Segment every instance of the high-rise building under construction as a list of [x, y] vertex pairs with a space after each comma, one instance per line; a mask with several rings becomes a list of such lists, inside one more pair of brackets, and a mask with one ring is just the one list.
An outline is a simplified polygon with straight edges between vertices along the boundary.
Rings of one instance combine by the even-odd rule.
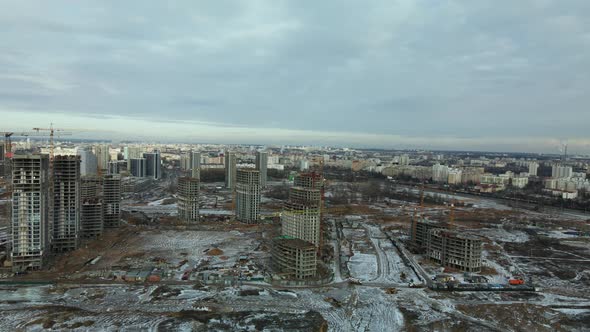
[[320, 235], [321, 219], [321, 202], [322, 196], [321, 189], [323, 185], [323, 179], [321, 175], [317, 173], [302, 173], [295, 177], [294, 182], [294, 186], [290, 189], [289, 200], [285, 203], [281, 219], [281, 231], [282, 235], [300, 239], [312, 243], [319, 247], [321, 239]]
[[102, 179], [103, 197], [103, 220], [105, 228], [117, 228], [120, 224], [121, 214], [120, 210], [121, 198], [121, 178], [117, 175], [107, 175]]
[[180, 219], [186, 222], [199, 222], [199, 180], [198, 175], [195, 177], [181, 177], [178, 181], [178, 215]]
[[261, 196], [260, 191], [260, 171], [253, 169], [238, 169], [236, 175], [235, 194], [236, 204], [236, 216], [239, 221], [250, 223], [256, 223], [258, 219]]
[[54, 252], [60, 252], [69, 251], [77, 249], [79, 243], [80, 221], [80, 196], [81, 192], [80, 183], [80, 156], [56, 156], [53, 162], [53, 211], [52, 218], [53, 234], [51, 246]]
[[13, 266], [13, 271], [34, 270], [42, 267], [49, 249], [50, 249], [51, 229], [49, 217], [49, 160], [48, 155], [15, 155], [12, 160], [13, 165], [12, 172], [12, 183], [13, 189], [11, 230], [13, 243], [11, 253], [11, 258]]
[[97, 176], [86, 176], [81, 178], [81, 210], [80, 214], [81, 224], [81, 238], [99, 238], [103, 233], [104, 226], [103, 219], [103, 210], [102, 199], [100, 196], [101, 189], [100, 178]]

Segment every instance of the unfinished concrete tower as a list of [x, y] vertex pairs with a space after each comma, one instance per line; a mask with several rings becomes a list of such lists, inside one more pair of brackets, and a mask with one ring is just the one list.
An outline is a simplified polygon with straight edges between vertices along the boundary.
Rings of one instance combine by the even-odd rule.
[[54, 200], [53, 203], [53, 228], [52, 251], [57, 252], [63, 252], [77, 249], [79, 244], [80, 218], [80, 201], [81, 197], [80, 178], [80, 156], [56, 156], [53, 163]]
[[294, 180], [294, 186], [290, 189], [289, 200], [285, 203], [281, 219], [281, 231], [282, 235], [300, 239], [311, 243], [316, 246], [320, 246], [321, 198], [322, 198], [321, 187], [323, 183], [321, 175], [317, 173], [304, 173], [298, 175]]
[[178, 181], [178, 213], [179, 219], [188, 222], [199, 222], [199, 185], [200, 181], [197, 173], [197, 177], [181, 177]]
[[253, 169], [237, 169], [236, 188], [236, 216], [239, 221], [250, 223], [256, 223], [258, 219], [261, 196], [260, 191], [260, 171]]
[[121, 193], [121, 178], [117, 175], [108, 175], [103, 178], [103, 219], [105, 228], [115, 228], [120, 226], [121, 212], [120, 213]]
[[12, 161], [12, 184], [13, 188], [12, 203], [12, 217], [11, 230], [13, 242], [11, 257], [14, 271], [34, 270], [42, 268], [46, 256], [50, 247], [51, 235], [51, 230], [49, 218], [49, 159], [47, 155], [15, 155]]
[[81, 217], [80, 215], [81, 223], [81, 237], [91, 239], [100, 237], [102, 235], [104, 227], [103, 218], [103, 209], [102, 200], [100, 197], [100, 178], [97, 176], [86, 176], [81, 178]]
[[225, 157], [225, 184], [226, 188], [231, 189], [233, 190], [235, 185], [236, 177], [237, 158], [234, 152], [226, 152]]

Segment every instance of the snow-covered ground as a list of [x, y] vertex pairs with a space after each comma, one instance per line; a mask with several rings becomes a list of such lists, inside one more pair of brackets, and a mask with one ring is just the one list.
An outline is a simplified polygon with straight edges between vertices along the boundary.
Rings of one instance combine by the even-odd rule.
[[364, 281], [371, 281], [377, 279], [378, 276], [377, 271], [377, 259], [375, 255], [371, 254], [355, 253], [350, 259], [348, 263], [348, 267], [351, 273], [351, 277]]
[[[139, 233], [137, 241], [143, 250], [154, 256], [164, 258], [171, 261], [187, 259], [187, 266], [193, 266], [199, 263], [203, 259], [209, 260], [209, 265], [228, 267], [233, 266], [241, 254], [245, 254], [253, 251], [257, 245], [252, 237], [249, 237], [238, 231], [234, 230], [229, 232], [213, 231], [177, 231], [145, 232]], [[215, 248], [219, 249], [223, 252], [221, 255], [211, 256], [207, 255], [207, 251]]]
[[478, 230], [478, 234], [491, 239], [497, 242], [504, 242], [523, 243], [529, 241], [529, 237], [527, 233], [519, 230], [506, 230], [502, 228], [496, 229], [484, 229]]

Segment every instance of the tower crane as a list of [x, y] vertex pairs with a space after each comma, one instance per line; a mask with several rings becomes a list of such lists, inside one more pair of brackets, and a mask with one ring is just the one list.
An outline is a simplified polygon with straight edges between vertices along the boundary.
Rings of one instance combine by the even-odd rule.
[[71, 135], [71, 133], [63, 129], [57, 129], [53, 127], [53, 123], [52, 125], [51, 123], [50, 128], [35, 128], [31, 129], [34, 130], [37, 134], [36, 136], [40, 136], [38, 134], [42, 131], [49, 132], [50, 140], [50, 172], [53, 161], [54, 157], [54, 136], [56, 131], [60, 135]]
[[455, 216], [455, 205], [456, 201], [454, 199], [453, 201], [450, 205], [449, 220], [449, 227], [447, 228], [451, 229], [454, 228]]

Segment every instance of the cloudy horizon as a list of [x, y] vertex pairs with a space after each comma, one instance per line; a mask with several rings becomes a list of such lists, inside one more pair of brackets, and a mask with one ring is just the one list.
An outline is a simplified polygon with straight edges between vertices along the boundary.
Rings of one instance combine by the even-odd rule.
[[56, 127], [89, 129], [76, 135], [96, 138], [172, 140], [268, 144], [306, 144], [385, 148], [559, 153], [560, 145], [567, 141], [571, 153], [590, 153], [589, 135], [590, 75], [590, 2], [538, 0], [509, 1], [352, 1], [324, 2], [262, 1], [174, 1], [162, 3], [95, 1], [74, 4], [63, 1], [0, 1], [0, 130], [24, 130], [54, 122]]

